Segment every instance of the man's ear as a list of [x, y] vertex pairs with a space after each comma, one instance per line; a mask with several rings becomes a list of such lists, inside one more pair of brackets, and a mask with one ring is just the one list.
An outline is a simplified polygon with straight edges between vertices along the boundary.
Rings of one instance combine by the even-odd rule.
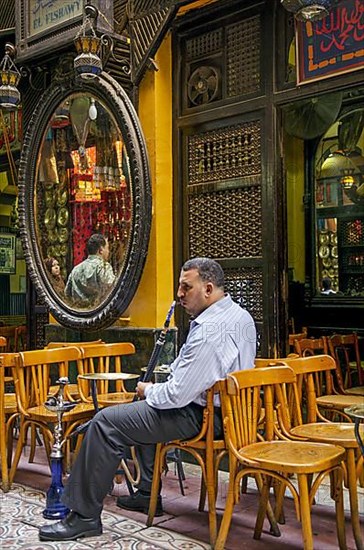
[[207, 296], [210, 296], [212, 293], [214, 289], [214, 287], [212, 283], [211, 282], [207, 282], [206, 286], [206, 290], [205, 291]]

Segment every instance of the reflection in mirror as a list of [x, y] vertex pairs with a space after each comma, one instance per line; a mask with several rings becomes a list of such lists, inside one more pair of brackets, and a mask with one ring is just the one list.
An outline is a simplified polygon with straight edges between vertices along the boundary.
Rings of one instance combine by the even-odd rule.
[[316, 270], [317, 292], [323, 296], [327, 295], [364, 296], [364, 158], [362, 153], [364, 149], [364, 108], [359, 108], [345, 114], [334, 124], [329, 129], [320, 141], [316, 150], [315, 163], [316, 258]]
[[49, 122], [42, 141], [36, 175], [35, 210], [36, 229], [38, 245], [49, 281], [54, 290], [66, 305], [82, 311], [92, 309], [107, 299], [123, 267], [128, 248], [131, 224], [132, 202], [129, 163], [122, 135], [111, 112], [101, 100], [91, 94], [75, 93], [68, 96], [55, 111]]

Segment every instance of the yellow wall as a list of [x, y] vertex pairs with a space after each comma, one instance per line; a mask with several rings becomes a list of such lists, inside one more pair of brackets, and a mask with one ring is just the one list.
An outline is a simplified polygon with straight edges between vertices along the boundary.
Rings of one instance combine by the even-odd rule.
[[130, 317], [129, 326], [146, 327], [154, 327], [162, 325], [174, 296], [173, 275], [173, 238], [172, 183], [173, 179], [172, 168], [172, 102], [171, 41], [169, 34], [159, 49], [155, 59], [159, 68], [157, 72], [147, 71], [139, 89], [139, 115], [142, 128], [146, 141], [150, 162], [152, 186], [153, 208], [151, 235], [147, 258], [139, 288], [128, 310]]
[[303, 202], [304, 192], [304, 158], [303, 141], [299, 139], [287, 136], [284, 146], [285, 150], [287, 201], [288, 256], [288, 267], [293, 269], [293, 279], [297, 281], [304, 282], [305, 278], [305, 243], [304, 220], [304, 206]]

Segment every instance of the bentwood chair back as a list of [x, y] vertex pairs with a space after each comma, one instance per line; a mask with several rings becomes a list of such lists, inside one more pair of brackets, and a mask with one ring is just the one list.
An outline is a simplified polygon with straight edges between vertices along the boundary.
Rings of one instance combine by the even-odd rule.
[[[66, 364], [66, 371], [64, 375], [68, 377], [71, 383], [67, 387], [67, 391], [71, 398], [76, 400], [80, 397], [78, 392], [77, 373], [77, 366], [73, 364]], [[56, 342], [58, 341], [49, 342], [46, 347], [48, 349], [52, 349], [66, 347], [76, 347], [81, 348], [89, 346], [93, 346], [104, 342], [100, 339], [97, 340], [81, 342]], [[49, 391], [52, 394], [58, 391], [58, 386], [52, 386]]]
[[[361, 360], [360, 355], [358, 337], [356, 333], [350, 334], [336, 334], [328, 338], [328, 343], [330, 355], [335, 358], [337, 369], [337, 375], [339, 392], [344, 394], [346, 393], [360, 395], [364, 395], [364, 361]], [[354, 373], [357, 377], [358, 386], [353, 387], [353, 379]], [[344, 369], [344, 377], [343, 375], [342, 366]]]
[[[80, 347], [81, 353], [81, 357], [78, 368], [79, 375], [99, 373], [105, 374], [113, 372], [118, 373], [123, 373], [122, 365], [123, 357], [135, 353], [135, 347], [132, 343], [124, 342], [122, 343], [96, 344]], [[114, 389], [111, 388], [111, 380], [107, 379], [97, 381], [97, 393], [98, 403], [102, 406], [108, 406], [132, 401], [136, 392], [128, 392], [122, 379], [114, 381]], [[78, 378], [78, 386], [80, 397], [85, 402], [91, 402], [91, 382], [80, 377]]]
[[[265, 479], [265, 484], [261, 483], [260, 501], [253, 538], [260, 539], [269, 500], [270, 485], [273, 478], [291, 491], [296, 508], [297, 516], [301, 523], [303, 545], [304, 550], [313, 550], [313, 539], [311, 523], [311, 507], [315, 493], [322, 482], [325, 475], [329, 475], [332, 483], [331, 492], [335, 500], [337, 533], [340, 548], [346, 548], [345, 536], [342, 483], [343, 472], [341, 463], [345, 452], [340, 446], [299, 441], [288, 433], [282, 434], [277, 427], [277, 419], [280, 413], [287, 417], [290, 409], [287, 385], [292, 385], [293, 407], [298, 418], [300, 413], [298, 392], [295, 387], [296, 375], [288, 366], [269, 366], [230, 374], [225, 382], [221, 382], [221, 396], [224, 407], [224, 423], [226, 444], [229, 450], [229, 485], [225, 509], [216, 544], [214, 550], [224, 550], [232, 517], [234, 505], [239, 497], [239, 489], [242, 478], [247, 475], [253, 475], [259, 480]], [[290, 476], [297, 476], [298, 488], [295, 487]], [[263, 420], [260, 412], [264, 408]]]
[[15, 340], [14, 345], [15, 349], [13, 349], [17, 352], [26, 351], [27, 347], [27, 329], [26, 325], [21, 325], [16, 327], [15, 332]]
[[153, 522], [156, 509], [161, 476], [164, 470], [167, 453], [173, 449], [178, 449], [188, 453], [193, 456], [200, 467], [202, 472], [199, 511], [203, 511], [205, 502], [205, 496], [207, 491], [210, 540], [212, 547], [216, 539], [217, 530], [216, 507], [217, 482], [219, 465], [222, 458], [226, 453], [225, 441], [221, 438], [215, 440], [214, 433], [214, 396], [219, 390], [219, 382], [207, 391], [207, 403], [203, 413], [203, 421], [200, 433], [192, 439], [188, 440], [177, 440], [166, 443], [161, 443], [157, 444], [156, 449], [150, 504], [147, 522], [147, 526], [151, 526]]
[[14, 424], [18, 414], [17, 404], [16, 402], [15, 393], [9, 392], [7, 386], [13, 384], [13, 379], [10, 372], [15, 365], [15, 360], [16, 354], [10, 353], [2, 353], [0, 356], [0, 447], [1, 463], [2, 489], [5, 493], [10, 489], [9, 476], [9, 470], [11, 463], [13, 440], [13, 434]]
[[[26, 432], [29, 426], [37, 426], [43, 435], [44, 442], [48, 457], [53, 443], [53, 433], [51, 426], [57, 422], [57, 415], [46, 408], [44, 404], [50, 394], [51, 376], [56, 380], [65, 373], [67, 363], [73, 361], [77, 363], [81, 356], [81, 351], [75, 347], [67, 347], [59, 349], [46, 349], [22, 352], [18, 354], [15, 362], [14, 377], [17, 402], [20, 415], [20, 425], [18, 442], [10, 473], [10, 483], [14, 478], [23, 447], [26, 441]], [[93, 415], [93, 406], [82, 403], [76, 405], [73, 409], [63, 415], [64, 427], [64, 438], [68, 437], [75, 427]], [[66, 390], [64, 398], [68, 398]]]

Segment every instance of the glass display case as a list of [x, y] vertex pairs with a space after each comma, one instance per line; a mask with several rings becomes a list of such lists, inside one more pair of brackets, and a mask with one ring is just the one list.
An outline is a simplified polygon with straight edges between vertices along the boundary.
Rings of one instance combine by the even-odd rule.
[[364, 107], [360, 106], [345, 113], [329, 129], [320, 141], [316, 149], [315, 158], [314, 187], [315, 264], [316, 295], [326, 296], [364, 297], [364, 158], [362, 154], [364, 150]]

